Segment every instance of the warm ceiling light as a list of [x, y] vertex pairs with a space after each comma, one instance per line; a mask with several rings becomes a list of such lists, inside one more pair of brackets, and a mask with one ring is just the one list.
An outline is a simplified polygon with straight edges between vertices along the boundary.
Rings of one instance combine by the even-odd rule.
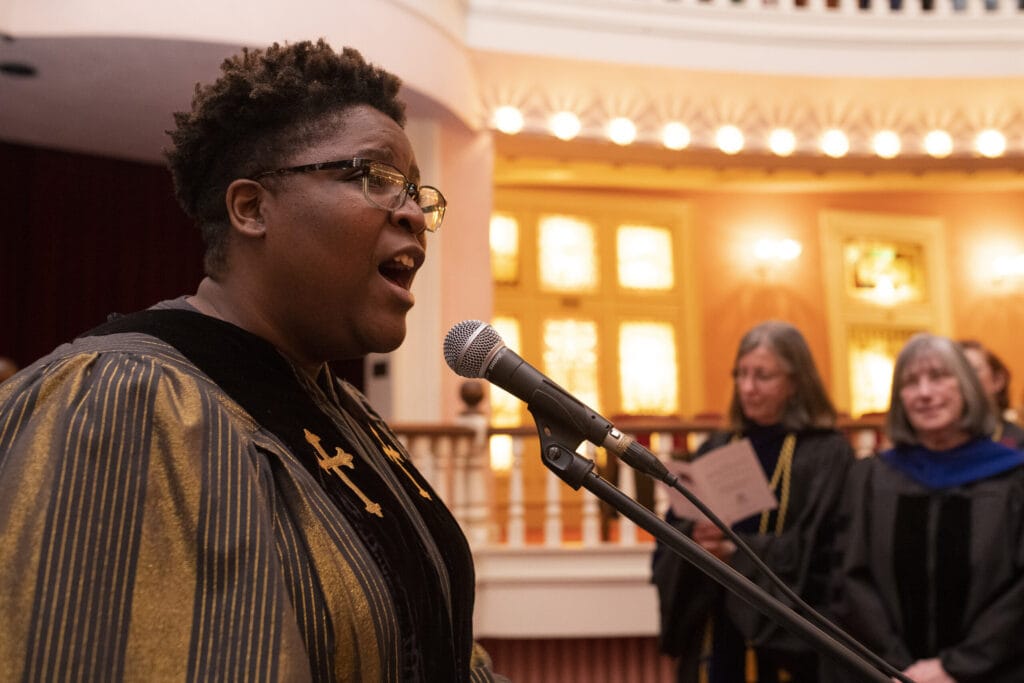
[[524, 123], [524, 118], [521, 112], [515, 107], [506, 105], [496, 109], [493, 115], [493, 125], [500, 131], [507, 134], [517, 134], [523, 129]]
[[634, 141], [637, 134], [637, 130], [635, 125], [630, 119], [623, 117], [618, 117], [611, 120], [608, 124], [606, 132], [610, 140], [616, 144], [621, 145], [628, 145]]
[[717, 130], [715, 136], [716, 144], [721, 151], [727, 154], [735, 154], [742, 150], [744, 145], [744, 137], [742, 133], [736, 126], [730, 125], [724, 125]]
[[556, 113], [552, 116], [549, 122], [549, 126], [552, 133], [558, 138], [562, 140], [571, 140], [581, 131], [581, 124], [579, 119], [575, 114], [565, 111]]
[[691, 138], [691, 133], [687, 126], [679, 122], [669, 122], [664, 127], [662, 131], [662, 142], [666, 148], [674, 150], [680, 150], [685, 148], [690, 144]]
[[830, 129], [823, 134], [820, 141], [820, 149], [827, 155], [834, 158], [839, 158], [845, 156], [849, 150], [849, 141], [846, 135], [841, 131], [837, 129]]
[[977, 151], [982, 155], [989, 158], [993, 158], [1001, 156], [1006, 151], [1006, 140], [1004, 135], [999, 131], [992, 129], [987, 129], [980, 132], [975, 139], [975, 146]]
[[778, 128], [771, 131], [768, 142], [770, 148], [773, 153], [779, 156], [788, 156], [792, 154], [796, 146], [796, 139], [794, 134], [791, 130], [783, 128]]
[[878, 156], [887, 159], [891, 159], [895, 157], [900, 153], [901, 147], [901, 142], [897, 133], [890, 130], [882, 130], [873, 137], [872, 145], [875, 152]]
[[943, 130], [932, 130], [925, 136], [924, 143], [925, 151], [931, 156], [935, 158], [943, 158], [948, 156], [952, 153], [953, 147], [953, 140], [949, 133]]

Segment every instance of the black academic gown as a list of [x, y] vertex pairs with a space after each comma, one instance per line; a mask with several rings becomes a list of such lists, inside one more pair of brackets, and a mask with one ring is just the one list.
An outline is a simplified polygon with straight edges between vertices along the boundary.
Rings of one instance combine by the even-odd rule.
[[[817, 663], [812, 648], [723, 588], [670, 550], [659, 544], [654, 557], [652, 579], [659, 591], [661, 625], [660, 644], [663, 652], [679, 658], [678, 681], [685, 682], [704, 680], [714, 683], [736, 683], [744, 679], [744, 669], [756, 661], [760, 683], [776, 681], [779, 668], [785, 669], [795, 682], [815, 680]], [[812, 606], [821, 606], [826, 595], [828, 571], [831, 561], [834, 516], [847, 471], [855, 456], [845, 436], [833, 430], [809, 430], [798, 433], [793, 458], [790, 490], [785, 502], [787, 509], [781, 531], [775, 536], [778, 512], [770, 514], [767, 534], [758, 533], [759, 515], [738, 523], [732, 528], [782, 580]], [[775, 468], [786, 432], [778, 428], [750, 427], [741, 436], [749, 437], [769, 480]], [[731, 560], [732, 567], [780, 600], [781, 594], [744, 554], [737, 552]], [[713, 433], [694, 457], [702, 457], [735, 437], [731, 432]], [[670, 517], [669, 521], [689, 536], [693, 522]], [[748, 657], [747, 644], [755, 658]]]
[[[965, 484], [940, 488], [928, 488], [890, 466], [879, 456], [856, 463], [850, 474], [841, 513], [843, 562], [834, 582], [831, 611], [837, 623], [901, 671], [917, 660], [938, 657], [947, 673], [960, 683], [1018, 683], [1024, 680], [1024, 466]], [[827, 681], [858, 680], [843, 671], [832, 671], [828, 663]]]

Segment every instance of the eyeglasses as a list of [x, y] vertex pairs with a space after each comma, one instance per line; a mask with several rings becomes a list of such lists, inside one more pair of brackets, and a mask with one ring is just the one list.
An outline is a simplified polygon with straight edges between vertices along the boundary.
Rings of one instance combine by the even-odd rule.
[[363, 158], [323, 162], [276, 169], [259, 173], [250, 179], [257, 181], [267, 176], [301, 173], [308, 173], [323, 170], [352, 169], [354, 173], [344, 180], [361, 179], [364, 196], [371, 205], [392, 212], [402, 206], [408, 197], [412, 197], [423, 212], [427, 231], [435, 232], [440, 228], [446, 208], [446, 200], [438, 189], [431, 186], [413, 184], [400, 170], [387, 163]]
[[748, 371], [733, 370], [732, 375], [735, 382], [739, 382], [748, 379], [757, 384], [761, 385], [770, 383], [784, 376], [787, 373], [781, 372], [767, 372], [757, 369], [758, 370]]

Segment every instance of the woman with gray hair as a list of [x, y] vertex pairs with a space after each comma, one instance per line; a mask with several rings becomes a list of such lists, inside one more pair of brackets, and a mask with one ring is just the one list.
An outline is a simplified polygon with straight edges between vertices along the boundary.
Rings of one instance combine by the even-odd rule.
[[[769, 320], [754, 327], [740, 340], [732, 373], [733, 389], [727, 428], [711, 435], [693, 458], [715, 457], [716, 449], [738, 439], [748, 439], [778, 500], [778, 506], [733, 524], [732, 529], [770, 569], [812, 606], [822, 606], [826, 595], [834, 515], [853, 452], [848, 440], [835, 428], [836, 413], [828, 397], [803, 335], [792, 324]], [[689, 563], [659, 545], [654, 557], [653, 580], [659, 591], [661, 619], [660, 643], [664, 653], [679, 657], [677, 681], [732, 683], [737, 681], [811, 683], [818, 681], [816, 657], [810, 646], [723, 589]], [[711, 521], [678, 518], [670, 513], [667, 520], [707, 550], [778, 598], [779, 590]]]
[[[895, 363], [887, 431], [894, 448], [855, 464], [849, 475], [841, 516], [845, 529], [842, 539], [843, 560], [834, 584], [833, 614], [839, 624], [913, 680], [932, 683], [1017, 682], [1024, 680], [1024, 650], [1020, 646], [1024, 625], [1024, 466], [1024, 455], [990, 439], [995, 422], [979, 379], [956, 343], [944, 337], [918, 333], [904, 346]], [[845, 680], [843, 672], [836, 671], [828, 679]]]

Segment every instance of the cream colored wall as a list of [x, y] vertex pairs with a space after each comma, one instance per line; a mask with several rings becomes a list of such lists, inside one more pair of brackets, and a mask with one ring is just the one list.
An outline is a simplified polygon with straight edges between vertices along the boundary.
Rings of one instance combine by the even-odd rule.
[[[450, 201], [451, 213], [446, 215], [442, 238], [444, 267], [441, 274], [440, 317], [442, 324], [439, 342], [452, 325], [466, 319], [489, 320], [492, 312], [493, 292], [490, 269], [489, 244], [489, 223], [492, 204], [494, 146], [490, 132], [473, 132], [457, 126], [448, 126], [443, 129], [442, 140], [446, 187], [445, 192]], [[439, 346], [437, 356], [425, 358], [423, 362], [439, 362], [443, 367], [440, 398], [442, 419], [451, 420], [463, 409], [458, 397], [459, 387], [464, 380], [456, 375], [445, 365]]]

